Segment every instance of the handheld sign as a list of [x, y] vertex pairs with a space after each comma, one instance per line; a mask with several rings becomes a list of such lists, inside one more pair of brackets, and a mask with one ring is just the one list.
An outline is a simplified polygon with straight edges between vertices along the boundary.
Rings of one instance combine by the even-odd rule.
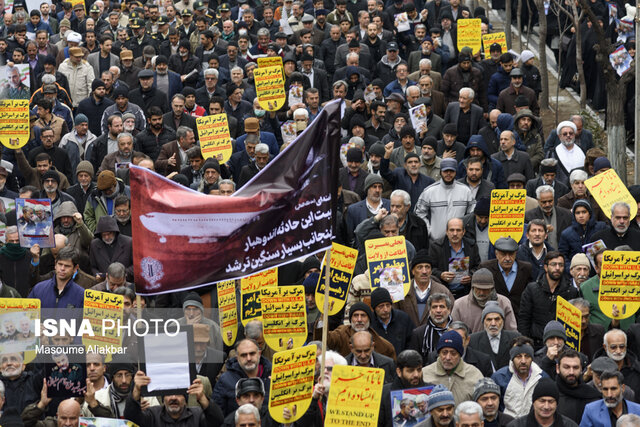
[[[344, 307], [348, 295], [353, 273], [356, 263], [358, 250], [332, 242], [330, 266], [329, 315], [335, 315]], [[322, 314], [324, 305], [326, 262], [325, 256], [321, 273], [316, 288], [315, 295], [316, 305]]]
[[[640, 251], [605, 251], [603, 254], [603, 261], [600, 276], [600, 280], [598, 304], [602, 313], [611, 318], [624, 319], [629, 317], [636, 313], [640, 305]], [[614, 305], [617, 313], [614, 317]]]
[[90, 289], [86, 289], [84, 293], [83, 319], [89, 320], [94, 336], [82, 336], [82, 344], [88, 347], [107, 349], [103, 351], [106, 356], [105, 362], [109, 362], [114, 351], [108, 351], [109, 348], [116, 347], [122, 347], [123, 336], [119, 332], [119, 330], [116, 325], [123, 323], [124, 301], [124, 296], [108, 292], [103, 292]]
[[257, 59], [258, 67], [261, 68], [265, 68], [270, 67], [277, 66], [281, 68], [283, 67], [283, 62], [282, 57], [278, 56], [273, 56], [275, 57], [261, 57]]
[[270, 286], [261, 288], [260, 293], [264, 339], [268, 346], [277, 351], [301, 347], [305, 342], [308, 336], [306, 313], [305, 290], [300, 284], [295, 286]]
[[20, 246], [26, 248], [30, 248], [37, 243], [42, 248], [50, 248], [55, 247], [54, 240], [54, 228], [53, 224], [51, 203], [50, 199], [27, 199], [17, 198], [16, 201], [16, 207], [17, 223], [20, 242]]
[[326, 411], [325, 426], [349, 426], [374, 427], [378, 425], [378, 419], [385, 373], [383, 369], [354, 366], [335, 365], [332, 370], [331, 381]]
[[630, 219], [635, 218], [638, 210], [637, 203], [617, 174], [614, 169], [610, 169], [605, 172], [594, 176], [583, 182], [606, 216], [611, 220], [611, 208], [614, 203], [619, 202], [626, 202], [630, 207]]
[[41, 315], [41, 303], [40, 299], [32, 298], [0, 298], [0, 354], [19, 353], [25, 352], [24, 357], [24, 363], [30, 363], [36, 356], [35, 350], [39, 342], [39, 338], [36, 334], [36, 322], [40, 323]]
[[556, 304], [556, 320], [558, 321], [564, 326], [567, 338], [566, 343], [568, 346], [577, 351], [580, 351], [582, 313], [580, 309], [571, 304], [565, 299], [559, 296], [558, 296]]
[[482, 36], [481, 31], [481, 19], [458, 19], [457, 23], [457, 46], [458, 50], [462, 50], [465, 46], [471, 48], [474, 54], [478, 53], [481, 49], [481, 40]]
[[0, 110], [2, 113], [0, 116], [0, 143], [10, 149], [17, 149], [23, 147], [28, 141], [30, 136], [29, 103], [28, 99], [5, 99], [0, 101]]
[[231, 138], [228, 125], [227, 114], [219, 114], [196, 118], [196, 121], [202, 154], [205, 159], [214, 158], [218, 160], [220, 164], [226, 163], [231, 156], [233, 150]]
[[238, 318], [236, 298], [235, 280], [229, 280], [217, 284], [217, 291], [219, 315], [219, 323], [222, 329], [222, 338], [224, 343], [228, 346], [232, 346], [236, 339], [238, 327]]
[[407, 257], [406, 241], [404, 236], [391, 237], [366, 240], [365, 246], [368, 268], [370, 276], [371, 290], [381, 286], [388, 290], [394, 302], [403, 300], [409, 291], [411, 282], [409, 272], [409, 265]]
[[525, 213], [526, 197], [526, 189], [512, 190], [492, 190], [488, 228], [489, 240], [493, 245], [500, 237], [512, 237], [517, 243], [521, 238], [523, 233]]
[[257, 98], [261, 107], [267, 111], [277, 111], [283, 106], [286, 100], [286, 95], [284, 87], [284, 80], [281, 66], [271, 66], [273, 67], [259, 68], [254, 69], [254, 79]]
[[264, 287], [271, 286], [277, 286], [278, 283], [277, 268], [273, 268], [253, 275], [245, 278], [241, 279], [241, 322], [244, 327], [250, 320], [262, 320], [262, 311], [260, 290]]
[[[286, 424], [295, 422], [305, 414], [311, 404], [316, 360], [316, 353], [317, 349], [315, 345], [311, 345], [276, 353], [273, 358], [268, 407], [271, 417], [278, 423]], [[283, 408], [288, 408], [291, 418], [287, 419], [283, 417]]]
[[482, 35], [483, 46], [485, 53], [489, 51], [492, 44], [497, 43], [501, 46], [501, 53], [504, 53], [508, 51], [505, 32], [498, 32]]

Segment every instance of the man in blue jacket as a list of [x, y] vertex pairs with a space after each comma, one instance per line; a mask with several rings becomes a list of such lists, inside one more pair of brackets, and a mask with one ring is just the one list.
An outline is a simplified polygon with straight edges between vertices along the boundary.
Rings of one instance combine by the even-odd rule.
[[84, 289], [73, 281], [73, 277], [78, 269], [78, 252], [72, 247], [65, 247], [59, 251], [56, 259], [55, 270], [55, 274], [52, 278], [36, 284], [29, 294], [28, 298], [36, 298], [41, 300], [41, 308], [83, 308], [84, 296]]
[[613, 427], [615, 421], [625, 414], [633, 414], [640, 415], [640, 405], [627, 400], [623, 399], [623, 394], [625, 387], [623, 383], [623, 374], [618, 371], [604, 371], [601, 376], [602, 391], [603, 399], [587, 404], [580, 423], [580, 427]]

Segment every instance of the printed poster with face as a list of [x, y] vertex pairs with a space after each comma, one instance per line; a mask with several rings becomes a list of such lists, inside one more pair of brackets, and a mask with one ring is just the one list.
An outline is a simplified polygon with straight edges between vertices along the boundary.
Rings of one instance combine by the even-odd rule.
[[31, 95], [30, 86], [30, 70], [28, 62], [27, 64], [16, 64], [12, 67], [8, 66], [4, 66], [0, 67], [0, 99], [30, 99]]
[[21, 247], [30, 248], [37, 244], [42, 248], [50, 248], [54, 247], [54, 240], [53, 225], [51, 203], [50, 199], [26, 199], [18, 198], [16, 201], [16, 210], [18, 231], [20, 240]]

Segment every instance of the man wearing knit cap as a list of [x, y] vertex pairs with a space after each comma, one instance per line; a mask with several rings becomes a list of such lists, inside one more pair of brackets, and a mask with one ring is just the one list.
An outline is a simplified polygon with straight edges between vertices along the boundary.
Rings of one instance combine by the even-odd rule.
[[364, 182], [369, 173], [361, 168], [363, 157], [362, 149], [355, 147], [348, 149], [346, 154], [347, 166], [339, 169], [339, 181], [343, 188], [357, 193], [361, 197], [365, 197]]
[[491, 245], [488, 234], [488, 227], [490, 204], [490, 197], [484, 197], [476, 200], [473, 214], [467, 214], [463, 219], [463, 223], [465, 230], [465, 234], [469, 237], [473, 237], [478, 250], [481, 262], [487, 261], [489, 257], [489, 249]]
[[533, 426], [537, 427], [552, 426], [576, 427], [579, 425], [569, 418], [564, 416], [559, 413], [559, 393], [558, 388], [553, 380], [546, 378], [537, 383], [532, 394], [532, 402], [531, 409], [528, 415], [521, 416], [510, 423], [510, 427], [526, 427]]
[[534, 352], [532, 340], [527, 337], [521, 336], [514, 339], [509, 350], [510, 363], [496, 371], [491, 377], [500, 387], [501, 393], [501, 406], [504, 406], [504, 413], [513, 417], [517, 417], [527, 412], [531, 406], [533, 392], [538, 382], [543, 378], [548, 378], [548, 376], [533, 360]]
[[[85, 115], [88, 119], [89, 129], [96, 137], [101, 134], [101, 119], [106, 108], [114, 104], [114, 101], [107, 97], [106, 94], [105, 83], [99, 79], [94, 79], [91, 85], [91, 94], [80, 102], [76, 111], [76, 117], [81, 114]], [[83, 147], [86, 149], [86, 145]]]
[[584, 167], [585, 153], [581, 147], [576, 144], [576, 133], [577, 129], [575, 123], [568, 121], [563, 121], [557, 127], [556, 131], [561, 143], [556, 146], [547, 153], [548, 157], [558, 160], [557, 179], [567, 187], [569, 184], [569, 176], [572, 170]]
[[590, 270], [591, 266], [588, 257], [583, 253], [577, 253], [572, 257], [569, 272], [572, 278], [572, 285], [579, 290], [581, 285], [589, 278]]
[[383, 386], [379, 419], [384, 426], [390, 426], [392, 422], [392, 413], [390, 392], [394, 390], [399, 390], [422, 387], [426, 385], [422, 379], [422, 358], [418, 352], [408, 349], [398, 354], [396, 365], [396, 369], [392, 376], [392, 382], [387, 383]]
[[499, 410], [501, 390], [499, 386], [490, 378], [484, 378], [475, 383], [473, 394], [473, 401], [477, 402], [481, 407], [483, 411], [484, 421], [484, 427], [502, 427], [508, 425], [514, 418]]
[[64, 149], [64, 150], [69, 158], [73, 172], [75, 171], [78, 165], [85, 154], [85, 149], [98, 137], [91, 132], [88, 117], [84, 114], [81, 113], [76, 115], [74, 122], [74, 128], [62, 137], [58, 148]]
[[414, 129], [410, 124], [405, 124], [398, 133], [401, 145], [394, 149], [395, 141], [394, 144], [386, 143], [385, 146], [385, 158], [389, 159], [392, 164], [399, 165], [404, 165], [406, 156], [410, 153], [419, 154], [419, 150], [415, 144], [416, 134]]
[[427, 399], [427, 410], [429, 413], [430, 417], [416, 425], [416, 427], [451, 427], [455, 426], [454, 417], [455, 400], [453, 394], [443, 385], [436, 385], [432, 390]]
[[393, 301], [389, 292], [386, 288], [379, 287], [371, 292], [371, 306], [374, 311], [371, 327], [381, 336], [388, 340], [394, 347], [397, 355], [408, 347], [411, 338], [411, 334], [415, 326], [409, 317], [405, 312], [392, 308]]
[[438, 156], [436, 151], [438, 142], [434, 136], [428, 136], [423, 139], [420, 158], [421, 160], [420, 173], [432, 178], [436, 181], [441, 178], [440, 171], [442, 158]]
[[606, 172], [607, 170], [611, 169], [611, 164], [608, 158], [606, 157], [599, 157], [597, 158], [596, 158], [593, 165], [594, 173], [596, 175]]
[[487, 355], [491, 358], [494, 368], [499, 369], [509, 364], [509, 351], [511, 342], [521, 334], [515, 328], [512, 330], [505, 330], [505, 318], [504, 311], [497, 301], [487, 301], [481, 315], [483, 330], [471, 334], [469, 344], [470, 347]]
[[390, 203], [388, 199], [382, 198], [382, 194], [384, 182], [381, 176], [374, 174], [368, 174], [365, 179], [364, 186], [365, 199], [359, 202], [353, 204], [348, 207], [345, 220], [347, 233], [349, 242], [353, 242], [355, 228], [363, 221], [376, 215], [381, 209], [390, 210]]
[[[385, 145], [385, 153], [384, 157], [381, 161], [380, 173], [394, 188], [406, 191], [410, 195], [412, 206], [415, 206], [421, 194], [427, 187], [435, 182], [433, 179], [420, 173], [420, 159], [413, 141], [415, 139], [413, 128], [409, 127], [409, 133], [402, 138], [403, 146], [394, 149], [394, 141], [390, 142]], [[392, 160], [394, 153], [398, 153], [397, 149], [402, 151], [399, 152], [405, 157], [402, 159]], [[403, 168], [398, 167], [391, 171], [389, 163], [393, 161], [397, 165], [404, 164]], [[407, 146], [404, 141], [411, 139], [411, 148], [407, 150]], [[403, 130], [409, 126], [405, 126]]]
[[474, 385], [483, 377], [482, 373], [475, 367], [465, 362], [462, 357], [464, 350], [462, 338], [458, 332], [452, 330], [445, 333], [440, 337], [436, 349], [438, 353], [437, 361], [423, 368], [423, 380], [428, 383], [448, 385], [454, 397], [456, 404], [472, 399]]
[[[560, 322], [553, 320], [547, 323], [545, 327], [542, 341], [545, 345], [534, 353], [534, 361], [552, 378], [556, 378], [556, 366], [558, 361], [558, 357], [560, 353], [571, 348], [566, 343], [567, 339], [565, 327]], [[588, 364], [588, 359], [584, 354], [578, 353], [584, 367]]]
[[205, 316], [205, 310], [200, 295], [195, 292], [189, 292], [184, 298], [182, 306], [184, 316], [178, 319], [178, 323], [182, 325], [186, 325], [203, 324], [209, 326], [209, 334], [210, 338], [209, 345], [215, 349], [222, 350], [223, 346], [220, 328], [217, 323]]
[[568, 301], [579, 296], [579, 290], [572, 286], [564, 273], [566, 258], [559, 252], [548, 252], [545, 258], [544, 271], [536, 281], [529, 283], [522, 294], [518, 320], [518, 330], [524, 335], [533, 339], [537, 349], [544, 344], [544, 329], [548, 322], [556, 318], [556, 300], [559, 295]]
[[94, 172], [93, 165], [88, 161], [84, 160], [77, 164], [75, 171], [76, 183], [65, 191], [75, 199], [75, 204], [79, 212], [83, 213], [87, 200], [95, 188], [95, 183], [93, 182]]
[[455, 300], [447, 287], [442, 284], [438, 279], [432, 276], [432, 267], [435, 263], [427, 250], [419, 250], [411, 261], [410, 267], [412, 282], [408, 293], [403, 300], [396, 303], [398, 309], [408, 314], [412, 322], [417, 326], [425, 326], [429, 322], [430, 314], [430, 309], [427, 303], [429, 296], [433, 294], [442, 294], [446, 295], [451, 303]]
[[60, 178], [58, 172], [54, 170], [47, 170], [42, 177], [42, 190], [37, 197], [40, 198], [48, 198], [51, 202], [52, 213], [55, 215], [56, 211], [64, 201], [68, 201], [74, 203], [75, 199], [68, 194], [59, 190], [60, 182]]
[[197, 190], [206, 194], [211, 194], [211, 190], [216, 190], [221, 179], [221, 168], [219, 162], [214, 158], [208, 158], [201, 167], [202, 171], [203, 177]]
[[[375, 343], [374, 350], [379, 353], [395, 360], [396, 353], [392, 344], [378, 334], [371, 326], [373, 315], [370, 307], [365, 302], [357, 302], [351, 306], [349, 313], [349, 324], [340, 326], [333, 330], [328, 332], [327, 343], [327, 348], [336, 351], [345, 357], [351, 352], [349, 346], [351, 337], [357, 332], [362, 331], [369, 331], [371, 334]], [[323, 326], [320, 322], [314, 332], [314, 336], [317, 338], [321, 336]]]
[[[475, 202], [470, 189], [463, 184], [455, 180], [457, 167], [456, 160], [449, 158], [444, 158], [441, 163], [441, 180], [425, 189], [420, 196], [416, 205], [415, 211], [416, 215], [424, 220], [430, 232], [430, 241], [433, 242], [445, 237], [448, 220], [452, 218], [462, 218], [467, 214], [472, 212]], [[441, 202], [448, 199], [448, 203]]]
[[487, 305], [491, 302], [497, 302], [498, 308], [502, 313], [503, 325], [506, 330], [515, 331], [517, 328], [517, 324], [511, 303], [508, 298], [502, 295], [498, 295], [495, 290], [494, 278], [491, 272], [487, 268], [482, 268], [473, 273], [471, 284], [471, 292], [455, 301], [451, 315], [453, 320], [458, 320], [464, 322], [470, 329], [472, 333], [483, 331]]

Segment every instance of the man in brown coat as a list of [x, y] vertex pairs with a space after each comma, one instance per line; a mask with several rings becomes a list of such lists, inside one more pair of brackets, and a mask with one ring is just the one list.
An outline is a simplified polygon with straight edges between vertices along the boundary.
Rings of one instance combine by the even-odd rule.
[[419, 250], [411, 261], [411, 276], [413, 279], [409, 291], [404, 300], [396, 303], [396, 308], [408, 314], [416, 327], [424, 325], [427, 323], [429, 316], [429, 311], [426, 307], [426, 302], [430, 294], [439, 293], [446, 294], [453, 303], [454, 297], [448, 288], [431, 275], [433, 266], [436, 264], [427, 250]]
[[[395, 360], [396, 356], [395, 350], [392, 344], [381, 336], [371, 327], [371, 323], [373, 316], [371, 308], [365, 302], [357, 302], [351, 306], [349, 314], [350, 325], [342, 325], [332, 331], [328, 331], [327, 342], [327, 348], [339, 353], [345, 357], [351, 353], [350, 345], [350, 339], [353, 334], [360, 331], [367, 331], [371, 333], [374, 341], [374, 351]], [[321, 329], [316, 328], [315, 332], [316, 338], [322, 334]]]

